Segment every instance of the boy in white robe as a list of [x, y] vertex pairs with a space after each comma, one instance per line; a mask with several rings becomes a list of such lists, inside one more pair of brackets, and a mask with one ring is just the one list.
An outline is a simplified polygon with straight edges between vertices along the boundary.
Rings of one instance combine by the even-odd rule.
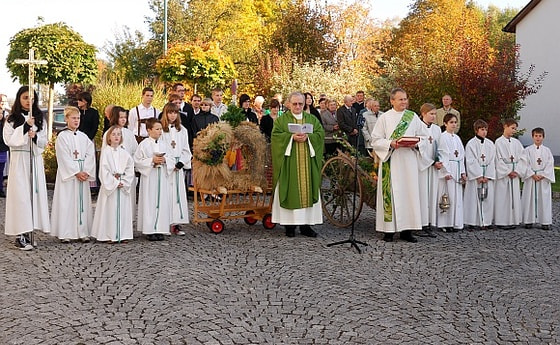
[[106, 141], [101, 153], [100, 160], [99, 178], [101, 185], [97, 201], [95, 214], [93, 222], [92, 236], [99, 241], [124, 242], [133, 238], [132, 188], [135, 177], [133, 160], [124, 147], [121, 146], [123, 140], [121, 127], [113, 126], [105, 133]]
[[441, 149], [439, 144], [441, 133], [440, 127], [434, 124], [436, 117], [436, 106], [429, 103], [424, 103], [420, 109], [422, 121], [429, 135], [426, 139], [426, 148], [425, 153], [419, 161], [419, 182], [421, 203], [420, 201], [422, 221], [422, 232], [418, 233], [419, 236], [437, 237], [431, 228], [437, 225], [438, 203], [438, 186], [441, 169], [443, 165], [439, 158], [441, 153], [437, 151]]
[[524, 170], [523, 164], [521, 159], [523, 154], [523, 146], [517, 139], [513, 137], [517, 129], [518, 123], [513, 119], [505, 119], [503, 127], [503, 135], [497, 139], [495, 144], [496, 148], [496, 171], [495, 194], [500, 196], [500, 202], [494, 202], [494, 224], [500, 228], [507, 229], [514, 229], [521, 223], [522, 217], [519, 172]]
[[450, 113], [444, 116], [444, 122], [446, 130], [441, 136], [440, 143], [443, 167], [442, 170], [443, 174], [438, 188], [439, 198], [441, 198], [442, 194], [447, 193], [450, 204], [450, 207], [444, 212], [438, 213], [437, 227], [445, 232], [456, 232], [464, 228], [463, 211], [463, 185], [466, 180], [466, 175], [464, 162], [465, 154], [464, 148], [460, 138], [455, 134], [458, 122], [457, 116]]
[[57, 163], [58, 164], [55, 187], [52, 205], [51, 222], [52, 234], [60, 239], [64, 243], [70, 243], [71, 240], [80, 239], [84, 242], [88, 242], [93, 218], [93, 213], [89, 183], [91, 181], [95, 181], [95, 152], [93, 142], [82, 132], [78, 130], [80, 122], [80, 110], [75, 107], [66, 107], [64, 112], [67, 128], [59, 133], [55, 144]]
[[477, 227], [481, 229], [485, 229], [493, 224], [494, 210], [494, 181], [496, 177], [495, 164], [495, 154], [496, 150], [493, 142], [487, 138], [488, 125], [485, 121], [478, 119], [474, 124], [475, 136], [467, 143], [465, 153], [467, 176], [464, 198], [464, 223], [470, 227], [468, 228]]
[[149, 136], [140, 143], [134, 155], [134, 161], [136, 170], [141, 174], [137, 218], [137, 229], [146, 235], [147, 239], [151, 241], [159, 241], [164, 240], [164, 235], [169, 235], [171, 218], [170, 206], [168, 164], [172, 160], [165, 157], [168, 151], [165, 143], [160, 138], [162, 134], [162, 126], [158, 119], [148, 119], [146, 122], [147, 131]]
[[171, 233], [177, 235], [185, 236], [185, 232], [181, 230], [180, 225], [189, 223], [188, 212], [188, 207], [185, 183], [184, 172], [183, 168], [190, 169], [192, 156], [189, 145], [189, 140], [187, 131], [181, 124], [178, 106], [173, 103], [169, 103], [164, 106], [161, 120], [163, 129], [162, 140], [166, 145], [169, 151], [168, 159], [172, 161], [167, 165], [169, 177], [169, 191], [171, 207]]
[[543, 145], [545, 133], [543, 128], [538, 127], [532, 130], [532, 138], [534, 144], [525, 148], [523, 160], [526, 162], [526, 168], [522, 176], [524, 182], [522, 196], [523, 222], [526, 228], [532, 228], [534, 224], [540, 224], [543, 230], [549, 230], [552, 223], [552, 193], [551, 184], [555, 183], [554, 166], [554, 158], [549, 148]]

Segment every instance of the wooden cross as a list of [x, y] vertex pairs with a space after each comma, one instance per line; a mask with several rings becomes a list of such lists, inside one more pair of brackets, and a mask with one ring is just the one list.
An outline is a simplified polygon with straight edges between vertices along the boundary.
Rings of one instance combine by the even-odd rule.
[[76, 148], [72, 154], [74, 155], [75, 159], [78, 159], [79, 152], [77, 150]]
[[[34, 49], [30, 47], [29, 52], [28, 59], [16, 59], [14, 62], [17, 64], [28, 65], [28, 73], [29, 93], [28, 91], [29, 96], [30, 104], [33, 105], [34, 99], [34, 89], [33, 89], [35, 81], [34, 80], [35, 69], [33, 68], [37, 65], [46, 65], [48, 60], [36, 60], [34, 54]], [[29, 117], [33, 116], [32, 111], [33, 107], [31, 106], [29, 110]]]
[[428, 139], [430, 144], [432, 144], [433, 139], [431, 135]]
[[480, 157], [484, 163], [486, 157], [483, 152], [482, 155]]
[[539, 157], [537, 160], [538, 165], [541, 165], [542, 161], [543, 160]]
[[176, 146], [176, 143], [173, 139], [171, 142], [171, 145], [174, 150]]
[[454, 153], [455, 157], [458, 157], [459, 153], [458, 150], [455, 150]]
[[511, 162], [513, 163], [515, 158], [514, 157], [512, 154], [510, 157], [509, 156]]

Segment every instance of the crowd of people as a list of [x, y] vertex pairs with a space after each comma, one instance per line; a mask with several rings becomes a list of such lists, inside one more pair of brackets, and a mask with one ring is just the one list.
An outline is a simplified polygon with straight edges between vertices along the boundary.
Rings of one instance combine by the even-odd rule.
[[[507, 229], [524, 224], [527, 228], [537, 224], [548, 230], [552, 222], [551, 205], [551, 185], [554, 181], [553, 158], [550, 150], [543, 145], [544, 129], [535, 127], [532, 132], [534, 144], [525, 149], [514, 136], [518, 124], [512, 119], [505, 120], [503, 136], [494, 143], [487, 138], [488, 124], [480, 119], [474, 123], [474, 134], [465, 147], [457, 134], [460, 123], [460, 113], [452, 107], [451, 95], [443, 95], [441, 109], [430, 103], [423, 104], [419, 115], [408, 109], [408, 96], [405, 90], [396, 88], [390, 94], [391, 109], [381, 113], [379, 102], [359, 91], [338, 101], [323, 94], [319, 95], [317, 107], [312, 93], [291, 93], [284, 102], [281, 93], [267, 101], [261, 96], [240, 95], [238, 104], [247, 120], [256, 124], [270, 144], [273, 170], [273, 186], [272, 221], [284, 226], [288, 237], [295, 237], [297, 226], [303, 236], [317, 237], [311, 226], [323, 223], [320, 192], [322, 164], [326, 156], [334, 154], [340, 146], [338, 138], [345, 137], [352, 147], [365, 155], [371, 154], [378, 158], [376, 231], [384, 233], [383, 240], [392, 242], [397, 232], [403, 241], [417, 242], [414, 232], [421, 236], [436, 237], [435, 228], [447, 232], [496, 226]], [[152, 241], [164, 240], [166, 235], [185, 235], [181, 226], [189, 222], [187, 188], [191, 183], [192, 145], [198, 133], [209, 125], [218, 122], [228, 108], [223, 102], [223, 90], [213, 89], [209, 99], [194, 93], [186, 103], [184, 84], [178, 83], [172, 86], [167, 103], [161, 111], [153, 106], [154, 90], [148, 87], [143, 89], [140, 103], [129, 110], [117, 105], [106, 106], [101, 152], [97, 162], [94, 138], [99, 126], [99, 114], [91, 107], [92, 97], [88, 92], [79, 93], [76, 107], [65, 107], [66, 128], [58, 134], [55, 147], [58, 167], [51, 212], [49, 217], [42, 153], [47, 143], [46, 126], [35, 96], [31, 102], [28, 86], [19, 89], [11, 110], [7, 111], [6, 96], [2, 95], [2, 139], [0, 143], [0, 169], [4, 167], [9, 149], [9, 168], [7, 193], [0, 187], [0, 197], [6, 197], [5, 234], [16, 237], [16, 246], [23, 250], [33, 250], [32, 230], [39, 230], [57, 237], [63, 242], [96, 240], [115, 244], [133, 239], [133, 220], [136, 219], [136, 229]], [[92, 206], [92, 190], [98, 193], [95, 213]], [[30, 217], [21, 217], [21, 210], [29, 210]]]

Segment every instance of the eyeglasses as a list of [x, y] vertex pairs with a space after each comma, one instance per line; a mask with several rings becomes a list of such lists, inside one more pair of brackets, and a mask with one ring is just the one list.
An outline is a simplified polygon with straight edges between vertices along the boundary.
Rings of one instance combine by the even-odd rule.
[[210, 107], [210, 105], [208, 104], [201, 104], [201, 106], [206, 106]]
[[302, 106], [305, 104], [300, 102], [298, 103], [290, 103], [294, 106]]

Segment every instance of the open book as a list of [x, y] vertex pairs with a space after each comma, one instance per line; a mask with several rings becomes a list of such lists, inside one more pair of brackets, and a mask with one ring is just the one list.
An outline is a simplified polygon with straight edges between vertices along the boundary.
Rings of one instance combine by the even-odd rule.
[[288, 128], [290, 133], [313, 133], [313, 125], [309, 123], [302, 124], [288, 123]]

